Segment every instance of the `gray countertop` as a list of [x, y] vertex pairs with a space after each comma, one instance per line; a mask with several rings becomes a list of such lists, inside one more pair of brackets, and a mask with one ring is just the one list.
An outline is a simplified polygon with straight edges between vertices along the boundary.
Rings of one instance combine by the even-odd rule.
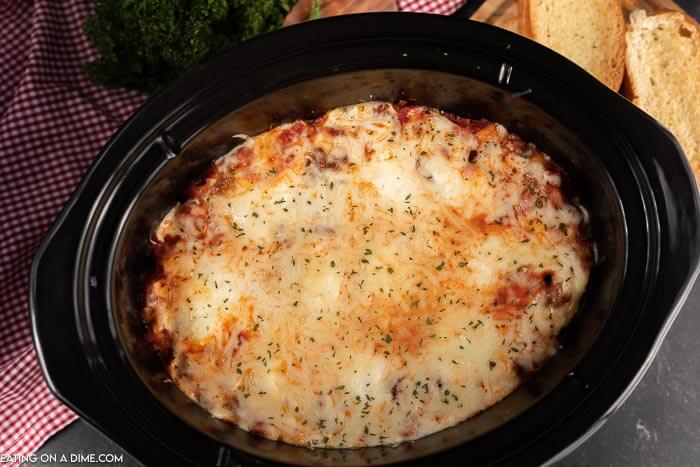
[[[564, 466], [679, 466], [700, 465], [700, 282], [698, 282], [664, 342], [654, 362], [637, 388], [625, 403], [598, 432], [557, 465]], [[124, 455], [122, 466], [141, 466], [139, 462], [132, 458], [119, 447], [83, 421], [79, 420], [51, 438], [38, 453], [71, 454], [111, 453]], [[700, 19], [700, 0], [675, 0], [697, 19]]]

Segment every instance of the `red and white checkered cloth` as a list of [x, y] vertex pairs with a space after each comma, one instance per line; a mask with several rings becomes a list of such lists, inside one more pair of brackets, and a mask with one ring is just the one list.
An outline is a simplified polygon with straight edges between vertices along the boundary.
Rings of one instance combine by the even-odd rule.
[[429, 13], [447, 15], [451, 14], [464, 4], [467, 3], [467, 0], [396, 0], [400, 11], [411, 12]]
[[[52, 396], [42, 378], [31, 339], [28, 311], [28, 271], [32, 257], [42, 238], [95, 155], [116, 129], [146, 98], [134, 92], [99, 88], [87, 82], [81, 71], [81, 64], [93, 58], [96, 54], [82, 32], [83, 20], [92, 12], [92, 2], [87, 0], [0, 0], [0, 223], [0, 382], [0, 456], [27, 455], [35, 451], [53, 434], [74, 420], [77, 416]], [[450, 14], [466, 0], [398, 0], [400, 10]]]

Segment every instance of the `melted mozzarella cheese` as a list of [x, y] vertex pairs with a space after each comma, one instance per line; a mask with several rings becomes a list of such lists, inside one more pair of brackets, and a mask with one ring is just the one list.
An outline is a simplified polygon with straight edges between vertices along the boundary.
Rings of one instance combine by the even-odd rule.
[[168, 370], [178, 387], [212, 414], [262, 436], [295, 444], [324, 447], [356, 447], [389, 444], [415, 439], [465, 420], [502, 399], [520, 384], [522, 372], [536, 370], [556, 349], [556, 334], [573, 317], [588, 280], [592, 249], [582, 232], [583, 213], [562, 196], [560, 172], [550, 159], [497, 124], [453, 118], [432, 109], [373, 102], [336, 109], [315, 122], [293, 122], [249, 139], [216, 162], [214, 171], [187, 202], [172, 209], [155, 233], [163, 275], [149, 284], [145, 312], [153, 344], [170, 357]]

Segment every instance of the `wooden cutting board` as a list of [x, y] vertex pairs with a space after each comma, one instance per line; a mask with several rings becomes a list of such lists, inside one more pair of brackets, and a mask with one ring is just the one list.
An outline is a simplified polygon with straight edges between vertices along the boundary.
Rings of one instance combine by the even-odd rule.
[[[319, 0], [320, 12], [322, 17], [334, 16], [343, 14], [369, 12], [394, 11], [398, 11], [398, 7], [395, 0]], [[308, 20], [310, 16], [312, 8], [312, 0], [299, 0], [286, 17], [283, 23], [284, 26], [294, 24]]]
[[[477, 11], [473, 16], [472, 19], [495, 25], [518, 33], [518, 11], [517, 0], [488, 0]], [[624, 9], [626, 14], [637, 9], [642, 8], [652, 13], [664, 10], [670, 10], [683, 11], [673, 0], [621, 0]]]
[[[518, 9], [517, 0], [487, 0], [471, 18], [475, 20], [495, 25], [518, 33]], [[323, 17], [351, 13], [377, 11], [398, 11], [396, 0], [320, 0], [321, 12]], [[672, 10], [683, 11], [673, 0], [620, 0], [627, 15], [636, 9], [642, 8], [652, 13], [664, 10]], [[300, 0], [290, 12], [284, 22], [285, 26], [299, 22], [306, 21], [310, 15], [312, 0]]]

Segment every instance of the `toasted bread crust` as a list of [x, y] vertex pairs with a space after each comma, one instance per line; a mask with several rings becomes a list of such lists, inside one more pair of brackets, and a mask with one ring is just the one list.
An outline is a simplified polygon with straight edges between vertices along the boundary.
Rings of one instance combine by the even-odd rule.
[[[553, 16], [549, 19], [543, 18], [543, 12], [539, 9], [542, 0], [519, 0], [519, 26], [521, 33], [543, 44], [551, 47], [579, 64], [610, 88], [616, 91], [620, 88], [624, 75], [625, 45], [625, 24], [623, 12], [618, 0], [580, 0], [587, 3], [586, 7], [597, 11], [597, 18], [608, 23], [604, 28], [610, 31], [603, 39], [604, 45], [600, 47], [587, 47], [585, 60], [581, 58], [580, 49], [576, 60], [574, 45], [568, 43], [564, 46], [551, 46], [551, 29], [547, 32], [541, 30], [541, 25], [546, 24], [549, 29], [553, 25], [562, 26], [556, 31], [558, 42], [567, 41], [574, 42], [570, 39], [575, 36], [578, 29], [570, 24], [565, 24], [555, 18], [559, 12], [550, 11], [544, 14]], [[562, 3], [556, 6], [562, 8], [562, 14], [567, 15], [563, 10], [568, 7]], [[601, 61], [603, 65], [592, 65]], [[575, 18], [576, 14], [567, 16]]]
[[[692, 114], [692, 109], [700, 108], [700, 98], [691, 86], [700, 80], [700, 57], [696, 49], [695, 56], [690, 57], [691, 66], [685, 66], [681, 63], [675, 63], [683, 69], [682, 79], [674, 82], [662, 73], [657, 80], [667, 79], [661, 88], [655, 88], [653, 83], [647, 83], [650, 73], [645, 67], [654, 67], [653, 59], [659, 56], [653, 52], [645, 49], [639, 30], [657, 25], [674, 24], [678, 26], [678, 35], [674, 37], [666, 36], [660, 40], [683, 40], [685, 36], [696, 39], [692, 43], [700, 44], [700, 25], [685, 13], [677, 11], [666, 11], [648, 16], [644, 10], [636, 10], [630, 16], [630, 25], [626, 35], [627, 45], [624, 93], [633, 103], [657, 119], [673, 133], [681, 144], [695, 174], [696, 179], [700, 181], [700, 126], [697, 122], [696, 114]], [[669, 61], [677, 62], [688, 57], [674, 56], [670, 41], [666, 46]], [[669, 99], [680, 103], [677, 108], [669, 108], [663, 104]], [[671, 96], [658, 96], [659, 89], [670, 92]], [[642, 64], [644, 52], [647, 60]], [[658, 30], [666, 32], [668, 29], [661, 28]]]

